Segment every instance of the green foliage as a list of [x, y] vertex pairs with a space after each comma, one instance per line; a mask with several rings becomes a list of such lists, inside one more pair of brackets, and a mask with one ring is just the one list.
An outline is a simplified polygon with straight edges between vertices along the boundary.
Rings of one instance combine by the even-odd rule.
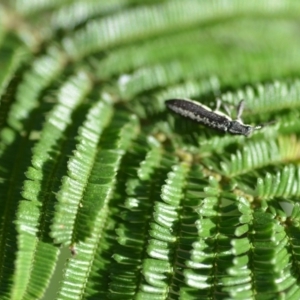
[[[299, 25], [300, 15], [300, 2], [292, 0], [231, 1], [177, 0], [152, 1], [124, 0], [100, 1], [15, 0], [0, 4], [0, 288], [0, 299], [26, 300], [47, 299], [244, 299], [300, 299], [300, 203], [300, 55]], [[243, 116], [246, 124], [268, 124], [249, 138], [220, 133], [166, 112], [165, 100], [178, 97], [194, 99], [214, 109], [216, 97], [220, 97], [235, 117], [235, 106], [244, 98], [246, 106]]]

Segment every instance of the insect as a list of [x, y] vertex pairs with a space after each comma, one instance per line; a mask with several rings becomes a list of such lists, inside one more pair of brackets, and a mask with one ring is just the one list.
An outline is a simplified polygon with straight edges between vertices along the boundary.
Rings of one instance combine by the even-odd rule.
[[209, 127], [219, 130], [219, 131], [228, 132], [232, 134], [239, 135], [249, 136], [253, 131], [263, 128], [264, 126], [263, 124], [255, 126], [247, 125], [242, 122], [241, 117], [244, 107], [244, 100], [241, 100], [237, 106], [237, 114], [236, 119], [233, 120], [231, 117], [219, 111], [221, 103], [220, 99], [217, 100], [217, 105], [216, 110], [212, 110], [208, 107], [200, 103], [187, 99], [170, 99], [165, 102], [167, 107], [172, 111], [184, 117], [185, 117]]

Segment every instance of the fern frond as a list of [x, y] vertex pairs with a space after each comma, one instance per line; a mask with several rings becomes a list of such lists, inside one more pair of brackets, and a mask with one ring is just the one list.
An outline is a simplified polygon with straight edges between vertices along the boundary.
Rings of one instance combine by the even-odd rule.
[[24, 130], [24, 126], [23, 123], [33, 109], [34, 110], [38, 105], [40, 93], [52, 82], [60, 75], [63, 69], [64, 65], [64, 58], [62, 54], [58, 49], [52, 48], [54, 49], [49, 49], [48, 55], [43, 56], [36, 60], [33, 64], [30, 70], [24, 74], [24, 79], [18, 88], [16, 95], [17, 100], [13, 104], [9, 115], [7, 119], [7, 122], [10, 127], [17, 131]]
[[[0, 50], [1, 56], [1, 63], [2, 67], [0, 73], [0, 96], [2, 96], [7, 87], [17, 71], [20, 67], [30, 56], [28, 51], [22, 44], [18, 44], [11, 36], [7, 36], [5, 41], [5, 39], [1, 41], [5, 47]], [[3, 98], [1, 104], [2, 108], [1, 111], [3, 111]]]
[[[144, 280], [141, 284], [141, 287], [137, 294], [138, 297], [148, 297], [153, 293], [154, 293], [153, 297], [157, 297], [160, 295], [166, 297], [168, 293], [168, 287], [171, 283], [172, 289], [176, 289], [177, 282], [177, 277], [181, 275], [176, 272], [180, 265], [176, 266], [172, 273], [171, 262], [174, 260], [173, 256], [178, 249], [177, 243], [180, 243], [180, 237], [177, 237], [178, 231], [181, 225], [178, 216], [178, 210], [181, 209], [181, 200], [183, 196], [182, 192], [185, 182], [184, 178], [186, 177], [188, 170], [187, 166], [184, 164], [173, 167], [171, 172], [168, 174], [168, 178], [165, 185], [162, 186], [162, 192], [161, 196], [162, 202], [156, 201], [154, 205], [153, 219], [150, 223], [150, 232], [149, 230], [150, 240], [145, 250], [149, 256], [144, 259], [142, 270], [142, 274], [144, 275]], [[156, 289], [151, 291], [150, 287]]]
[[[143, 34], [143, 36], [150, 36], [170, 30], [179, 29], [198, 24], [201, 22], [209, 20], [213, 18], [231, 15], [235, 13], [249, 12], [249, 9], [260, 12], [263, 11], [269, 14], [268, 1], [261, 2], [257, 1], [241, 5], [240, 6], [238, 1], [234, 1], [231, 5], [222, 5], [222, 1], [217, 1], [210, 3], [187, 1], [184, 4], [180, 1], [175, 0], [148, 7], [143, 6], [117, 14], [113, 17], [109, 17], [99, 21], [91, 22], [84, 28], [74, 34], [75, 35], [64, 40], [64, 46], [68, 53], [73, 57], [81, 57], [96, 51], [98, 51], [119, 43], [137, 39]], [[293, 1], [289, 1], [289, 6], [284, 7], [272, 5], [273, 11], [283, 12], [286, 10], [295, 12], [300, 10], [299, 5], [294, 3]], [[136, 26], [137, 22], [141, 26]]]
[[[76, 225], [76, 216], [82, 207], [85, 211], [84, 193], [93, 195], [93, 174], [92, 169], [98, 154], [98, 144], [101, 133], [109, 121], [112, 113], [111, 105], [99, 101], [91, 109], [83, 126], [79, 129], [79, 133], [77, 138], [79, 142], [74, 153], [72, 158], [68, 161], [68, 176], [64, 177], [62, 181], [62, 186], [57, 195], [58, 203], [56, 207], [57, 214], [55, 215], [52, 227], [52, 236], [57, 243], [63, 243], [69, 245], [79, 240], [84, 240], [83, 236], [74, 236], [74, 228]], [[107, 192], [109, 191], [109, 185], [106, 192], [103, 192], [102, 199], [100, 206], [104, 204]], [[87, 210], [94, 209], [87, 202]], [[106, 154], [106, 162], [110, 158]], [[97, 187], [101, 190], [101, 185]]]
[[[56, 184], [51, 178], [58, 167], [57, 162], [58, 153], [52, 150], [63, 137], [65, 131], [72, 121], [72, 115], [91, 87], [88, 77], [83, 73], [79, 73], [63, 86], [58, 95], [58, 103], [49, 114], [43, 128], [39, 141], [33, 149], [32, 161], [32, 166], [28, 168], [26, 175], [27, 179], [24, 183], [22, 195], [25, 200], [21, 201], [19, 205], [16, 222], [19, 235], [18, 240], [19, 248], [21, 251], [16, 261], [17, 271], [15, 275], [15, 285], [13, 289], [15, 294], [12, 298], [21, 299], [29, 295], [35, 295], [36, 298], [40, 298], [44, 292], [54, 268], [54, 263], [58, 254], [58, 248], [52, 245], [39, 240], [38, 236], [46, 236], [53, 212], [53, 204], [54, 198], [51, 194]], [[43, 285], [38, 275], [41, 267], [40, 262], [48, 272], [43, 278]], [[49, 158], [55, 162], [50, 165]], [[47, 251], [46, 257], [42, 252]], [[48, 237], [44, 237], [43, 239], [48, 239]], [[46, 172], [44, 171], [47, 164]], [[30, 270], [34, 270], [33, 274]]]
[[61, 8], [61, 4], [59, 9], [55, 11], [51, 19], [51, 25], [56, 29], [70, 29], [74, 28], [79, 25], [96, 16], [98, 17], [112, 11], [117, 10], [130, 4], [130, 0], [126, 1], [120, 0], [113, 0], [108, 2], [104, 2], [91, 0], [89, 1], [77, 1], [72, 3], [66, 3]]
[[[117, 227], [118, 241], [121, 246], [116, 247], [114, 256], [115, 262], [112, 267], [112, 281], [110, 285], [112, 297], [118, 298], [119, 288], [123, 286], [125, 281], [129, 283], [126, 294], [129, 298], [143, 288], [139, 285], [143, 280], [142, 274], [140, 273], [141, 263], [145, 261], [146, 247], [150, 228], [149, 221], [154, 208], [152, 206], [155, 199], [159, 198], [161, 184], [165, 178], [166, 172], [170, 169], [173, 162], [169, 157], [164, 156], [160, 156], [160, 160], [156, 162], [152, 171], [152, 177], [148, 179], [135, 179], [135, 174], [140, 174], [144, 168], [144, 163], [140, 164], [135, 171], [130, 174], [125, 184], [127, 197], [125, 204], [125, 209], [121, 214], [123, 222]], [[144, 145], [149, 149], [144, 161], [146, 162], [150, 160], [153, 147], [150, 142], [148, 146]], [[122, 270], [120, 273], [116, 270]], [[133, 156], [137, 157], [138, 153]], [[151, 180], [155, 177], [155, 181]], [[154, 191], [152, 190], [156, 187]]]
[[299, 179], [300, 181], [300, 169], [293, 165], [289, 165], [284, 167], [282, 171], [278, 171], [276, 175], [272, 175], [269, 173], [266, 174], [265, 178], [259, 178], [257, 182], [257, 188], [256, 195], [261, 199], [267, 200], [271, 199], [275, 197], [282, 197], [286, 199], [294, 198], [298, 198], [300, 194]]
[[239, 149], [236, 153], [231, 155], [229, 159], [223, 160], [220, 164], [223, 173], [227, 176], [234, 177], [251, 171], [255, 169], [261, 168], [265, 166], [274, 164], [279, 162], [282, 158], [280, 155], [280, 150], [275, 140], [267, 141], [251, 142], [244, 146], [241, 152]]
[[263, 111], [267, 113], [284, 110], [285, 109], [295, 109], [299, 108], [300, 104], [299, 97], [300, 99], [300, 82], [297, 78], [296, 80], [287, 81], [276, 81], [273, 83], [269, 83], [264, 85], [260, 84], [253, 87], [249, 86], [242, 90], [238, 90], [233, 93], [232, 92], [223, 94], [221, 98], [230, 103], [237, 105], [241, 99], [247, 99], [247, 108], [245, 112], [246, 115], [257, 114]]
[[[291, 253], [288, 252], [286, 248], [288, 240], [284, 231], [284, 227], [279, 224], [270, 214], [263, 212], [254, 213], [253, 228], [256, 232], [252, 238], [253, 252], [252, 262], [255, 267], [253, 273], [254, 285], [257, 291], [261, 293], [263, 297], [274, 297], [277, 293], [288, 289], [295, 284], [296, 278], [290, 274], [291, 269], [291, 265], [289, 262], [291, 258]], [[268, 292], [265, 291], [265, 286], [268, 286]]]
[[140, 167], [137, 172], [139, 179], [144, 180], [149, 180], [151, 175], [153, 172], [154, 168], [158, 166], [162, 158], [162, 150], [158, 141], [153, 138], [149, 137], [148, 141], [151, 146], [151, 148], [148, 152], [144, 160], [140, 162]]
[[[17, 233], [14, 222], [19, 223], [16, 220], [16, 214], [18, 207], [18, 202], [21, 197], [20, 192], [25, 178], [24, 174], [30, 164], [31, 152], [34, 138], [30, 133], [36, 132], [40, 129], [39, 114], [45, 113], [45, 105], [41, 105], [40, 100], [40, 94], [42, 90], [51, 85], [63, 68], [62, 64], [62, 58], [57, 51], [50, 51], [35, 62], [32, 67], [24, 75], [24, 79], [17, 88], [15, 96], [16, 98], [7, 114], [6, 125], [2, 130], [0, 145], [1, 173], [0, 191], [1, 195], [0, 210], [2, 225], [1, 244], [6, 245], [1, 251], [0, 266], [0, 273], [5, 274], [5, 279], [2, 283], [2, 290], [7, 292], [16, 299], [21, 299], [26, 287], [31, 260], [27, 258], [28, 253], [24, 252], [20, 253], [22, 264], [26, 258], [26, 265], [18, 265], [18, 271], [13, 275], [8, 272], [9, 268], [17, 258]], [[34, 208], [20, 216], [21, 223], [25, 221], [26, 225], [22, 224], [22, 230], [27, 231], [27, 242], [23, 245], [21, 240], [19, 245], [23, 250], [28, 249], [32, 258], [32, 245], [26, 243], [32, 238], [34, 245], [36, 242], [36, 220], [38, 213], [38, 209]], [[32, 191], [35, 196], [40, 187], [33, 186], [34, 192]], [[12, 284], [9, 278], [14, 278], [16, 281]], [[20, 276], [24, 276], [24, 281], [20, 282]], [[50, 279], [46, 275], [45, 280]], [[41, 246], [41, 250], [46, 248]]]

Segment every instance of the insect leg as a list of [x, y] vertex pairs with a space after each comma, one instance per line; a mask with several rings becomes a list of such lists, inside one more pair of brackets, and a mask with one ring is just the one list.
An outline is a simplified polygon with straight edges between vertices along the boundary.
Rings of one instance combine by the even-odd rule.
[[221, 106], [221, 99], [219, 98], [216, 99], [217, 103], [216, 101], [216, 107], [215, 111], [219, 111], [219, 110]]
[[221, 106], [222, 105], [225, 110], [228, 116], [229, 115], [230, 117], [231, 113], [229, 108], [226, 104], [222, 104], [222, 102], [220, 98], [217, 98], [216, 101], [217, 101], [216, 108], [214, 111], [217, 112], [219, 112], [219, 110]]
[[231, 112], [229, 106], [225, 104], [223, 104], [224, 110], [226, 111], [227, 115], [231, 117]]
[[237, 108], [237, 114], [236, 118], [237, 120], [241, 120], [241, 116], [243, 112], [244, 108], [244, 100], [241, 100], [238, 105]]

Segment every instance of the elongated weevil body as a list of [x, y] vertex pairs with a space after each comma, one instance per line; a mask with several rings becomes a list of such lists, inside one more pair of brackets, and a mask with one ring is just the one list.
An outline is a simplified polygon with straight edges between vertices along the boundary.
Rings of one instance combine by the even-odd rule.
[[212, 110], [208, 107], [198, 102], [192, 100], [186, 99], [170, 99], [165, 102], [167, 107], [172, 111], [184, 117], [192, 120], [196, 122], [223, 132], [227, 132], [232, 134], [248, 136], [255, 130], [261, 129], [264, 125], [263, 124], [255, 126], [247, 125], [242, 122], [241, 117], [244, 107], [244, 100], [240, 101], [237, 107], [237, 114], [236, 119], [233, 120], [231, 117], [219, 111], [219, 108], [221, 104], [220, 100], [217, 101], [217, 106], [216, 110]]

